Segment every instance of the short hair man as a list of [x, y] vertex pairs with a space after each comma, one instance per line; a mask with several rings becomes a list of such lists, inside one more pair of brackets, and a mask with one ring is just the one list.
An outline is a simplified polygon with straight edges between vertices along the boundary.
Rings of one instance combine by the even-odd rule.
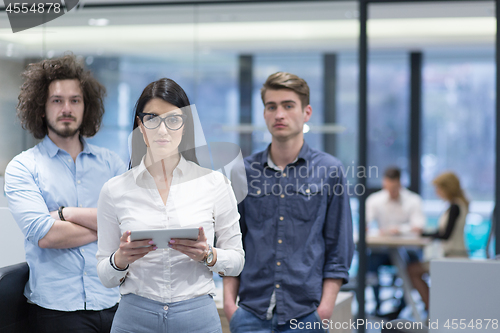
[[366, 201], [366, 219], [367, 223], [377, 222], [380, 233], [386, 235], [393, 235], [404, 234], [413, 232], [419, 234], [425, 226], [426, 220], [422, 207], [422, 201], [419, 195], [402, 187], [400, 182], [401, 172], [399, 168], [393, 167], [385, 169], [382, 185], [383, 189], [370, 195]]
[[[246, 264], [239, 278], [224, 277], [224, 309], [233, 333], [251, 332], [294, 331], [310, 328], [306, 332], [325, 332], [321, 320], [331, 318], [337, 295], [342, 284], [346, 283], [354, 249], [350, 206], [340, 161], [332, 156], [309, 147], [303, 138], [303, 125], [311, 118], [312, 108], [309, 104], [309, 87], [305, 81], [293, 74], [280, 72], [270, 75], [261, 90], [264, 106], [264, 119], [273, 139], [268, 148], [244, 159], [249, 187], [248, 195], [239, 206], [243, 242], [246, 254]], [[240, 298], [239, 307], [235, 304], [238, 293]]]
[[43, 139], [36, 146], [16, 156], [7, 167], [5, 175], [5, 188], [10, 210], [25, 236], [26, 259], [30, 269], [30, 276], [25, 288], [25, 294], [30, 304], [30, 322], [35, 332], [109, 332], [119, 298], [119, 290], [105, 288], [99, 280], [96, 269], [97, 235], [97, 202], [102, 185], [111, 178], [125, 171], [125, 166], [116, 153], [88, 144], [84, 138], [95, 135], [100, 126], [104, 111], [103, 100], [106, 90], [71, 54], [60, 58], [43, 61], [29, 65], [23, 74], [24, 80], [19, 97], [18, 112], [23, 128], [29, 130], [36, 139]]
[[[378, 226], [378, 231], [381, 235], [392, 236], [415, 233], [419, 235], [425, 226], [426, 220], [422, 207], [422, 201], [419, 195], [402, 187], [400, 182], [401, 172], [399, 168], [395, 167], [390, 167], [385, 170], [382, 185], [383, 189], [368, 196], [366, 203], [366, 222], [370, 229], [375, 221]], [[369, 262], [368, 271], [377, 273], [380, 266], [393, 264], [387, 250], [376, 250], [369, 253]], [[412, 250], [408, 251], [408, 262], [418, 262], [420, 256], [419, 252]], [[376, 310], [378, 313], [381, 305], [379, 295], [379, 288], [375, 285], [374, 290], [376, 305]], [[404, 306], [404, 300], [398, 309], [393, 315], [395, 316]]]

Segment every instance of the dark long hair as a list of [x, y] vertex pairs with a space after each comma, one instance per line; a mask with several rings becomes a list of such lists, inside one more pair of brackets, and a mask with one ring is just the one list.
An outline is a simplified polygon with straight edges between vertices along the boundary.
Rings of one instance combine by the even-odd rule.
[[143, 111], [147, 103], [153, 99], [160, 99], [181, 109], [183, 113], [187, 116], [183, 126], [184, 134], [178, 148], [179, 151], [185, 159], [193, 162], [199, 165], [195, 152], [194, 122], [189, 100], [184, 90], [173, 80], [166, 78], [161, 79], [151, 83], [144, 89], [135, 106], [133, 131], [132, 138], [132, 146], [130, 163], [129, 168], [139, 165], [143, 157], [147, 153], [147, 148], [145, 144], [141, 133], [137, 129], [139, 125], [138, 115]]

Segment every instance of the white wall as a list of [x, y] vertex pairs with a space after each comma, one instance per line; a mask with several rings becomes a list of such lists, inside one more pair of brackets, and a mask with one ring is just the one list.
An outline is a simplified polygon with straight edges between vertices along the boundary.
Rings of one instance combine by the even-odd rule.
[[21, 231], [17, 225], [8, 208], [4, 207], [0, 207], [0, 267], [3, 267], [26, 261], [25, 260], [24, 241], [24, 237]]
[[16, 115], [17, 98], [19, 94], [19, 90], [22, 83], [22, 80], [20, 75], [24, 68], [24, 60], [14, 60], [4, 58], [0, 58], [0, 175], [4, 174], [5, 168], [10, 160], [24, 149], [25, 141], [25, 133], [22, 129]]
[[22, 81], [20, 74], [24, 68], [24, 61], [10, 59], [0, 58], [0, 184], [1, 188], [0, 193], [0, 267], [3, 267], [25, 261], [24, 242], [23, 235], [9, 211], [7, 207], [7, 202], [3, 188], [3, 176], [5, 168], [11, 159], [22, 151], [26, 142], [25, 131], [23, 131], [16, 115], [17, 98]]

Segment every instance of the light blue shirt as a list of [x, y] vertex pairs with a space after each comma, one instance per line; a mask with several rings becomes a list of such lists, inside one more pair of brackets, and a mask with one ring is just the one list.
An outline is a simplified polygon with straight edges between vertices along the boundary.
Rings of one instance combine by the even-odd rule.
[[82, 137], [83, 150], [77, 157], [75, 162], [67, 152], [59, 148], [47, 136], [39, 144], [15, 157], [6, 168], [5, 177], [5, 190], [9, 204], [9, 208], [25, 237], [26, 260], [30, 268], [30, 276], [25, 288], [25, 295], [29, 301], [45, 308], [62, 311], [91, 310], [102, 310], [114, 306], [119, 300], [119, 288], [107, 289], [101, 283], [97, 274], [97, 241], [79, 247], [66, 249], [42, 249], [37, 244], [48, 232], [55, 221], [48, 212], [57, 210], [58, 206], [96, 208], [102, 185], [112, 177], [122, 174], [126, 169], [125, 165], [118, 155], [106, 149], [90, 145]]

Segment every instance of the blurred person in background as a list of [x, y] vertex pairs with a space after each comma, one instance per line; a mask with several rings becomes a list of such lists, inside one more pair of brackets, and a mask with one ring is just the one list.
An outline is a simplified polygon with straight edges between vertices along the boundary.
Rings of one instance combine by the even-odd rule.
[[[366, 201], [366, 222], [370, 232], [373, 230], [381, 236], [419, 235], [425, 226], [426, 222], [426, 218], [423, 210], [421, 197], [417, 194], [401, 186], [401, 170], [396, 167], [389, 167], [384, 172], [382, 183], [382, 190], [369, 195]], [[380, 266], [393, 265], [387, 249], [370, 249], [368, 255], [368, 272], [373, 272], [378, 278], [378, 271]], [[380, 287], [378, 283], [373, 286], [376, 305], [376, 314], [380, 316], [391, 316], [396, 318], [405, 305], [403, 297], [397, 310], [393, 313], [383, 314], [380, 313], [381, 301], [379, 295]], [[421, 251], [411, 250], [407, 250], [407, 263], [420, 262]]]
[[[445, 257], [468, 258], [468, 252], [464, 240], [464, 231], [468, 210], [469, 202], [465, 195], [458, 178], [453, 172], [445, 172], [436, 177], [433, 181], [437, 196], [449, 203], [449, 207], [439, 218], [437, 231], [430, 233], [422, 233], [422, 236], [440, 240], [440, 250], [441, 256]], [[413, 285], [418, 291], [427, 309], [429, 308], [429, 288], [423, 277], [424, 273], [429, 273], [429, 261], [422, 263], [413, 263], [408, 266], [408, 271]]]

